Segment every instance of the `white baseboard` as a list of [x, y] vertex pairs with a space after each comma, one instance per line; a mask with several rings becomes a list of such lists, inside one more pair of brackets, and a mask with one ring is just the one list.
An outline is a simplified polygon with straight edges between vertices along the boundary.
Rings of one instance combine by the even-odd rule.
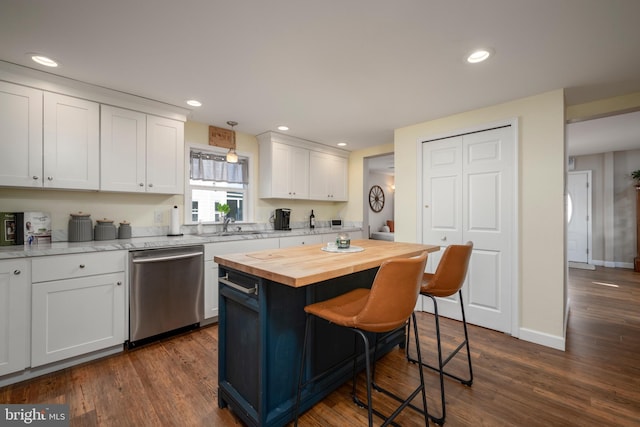
[[525, 328], [519, 328], [519, 339], [563, 351], [565, 351], [566, 341], [564, 337], [560, 336], [556, 336], [532, 330]]
[[629, 262], [604, 261], [602, 260], [592, 260], [591, 263], [592, 264], [596, 266], [601, 266], [611, 268], [625, 268], [632, 269], [635, 267], [633, 262], [629, 263]]

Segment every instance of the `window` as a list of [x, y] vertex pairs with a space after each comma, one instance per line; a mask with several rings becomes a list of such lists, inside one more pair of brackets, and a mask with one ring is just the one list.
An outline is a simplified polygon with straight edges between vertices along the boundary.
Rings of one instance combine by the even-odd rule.
[[184, 218], [191, 223], [223, 222], [223, 215], [220, 211], [220, 206], [225, 204], [229, 206], [228, 216], [239, 222], [248, 222], [248, 213], [246, 209], [248, 198], [248, 177], [249, 161], [248, 157], [239, 156], [238, 163], [227, 163], [225, 158], [226, 152], [202, 146], [193, 146], [189, 148], [188, 182], [185, 194], [185, 212], [191, 212], [190, 217], [187, 213]]

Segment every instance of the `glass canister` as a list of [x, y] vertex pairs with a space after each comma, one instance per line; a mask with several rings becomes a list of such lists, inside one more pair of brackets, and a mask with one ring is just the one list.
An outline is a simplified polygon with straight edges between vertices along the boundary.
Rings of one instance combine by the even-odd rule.
[[130, 223], [126, 221], [120, 222], [118, 230], [118, 238], [121, 239], [128, 239], [132, 237], [132, 229]]
[[88, 213], [79, 212], [70, 214], [71, 217], [69, 221], [68, 230], [68, 242], [80, 242], [93, 240], [93, 223]]
[[340, 249], [346, 249], [350, 247], [350, 239], [348, 234], [343, 232], [338, 235], [336, 239], [336, 244], [339, 250]]
[[105, 240], [112, 240], [116, 238], [116, 228], [112, 220], [104, 219], [100, 220], [96, 220], [96, 224], [94, 230], [94, 236], [96, 241]]

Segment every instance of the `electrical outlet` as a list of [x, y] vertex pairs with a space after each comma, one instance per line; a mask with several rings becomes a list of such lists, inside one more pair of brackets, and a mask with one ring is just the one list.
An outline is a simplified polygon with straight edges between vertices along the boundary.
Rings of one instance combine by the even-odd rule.
[[164, 212], [161, 210], [155, 210], [154, 215], [154, 225], [162, 225], [164, 221]]

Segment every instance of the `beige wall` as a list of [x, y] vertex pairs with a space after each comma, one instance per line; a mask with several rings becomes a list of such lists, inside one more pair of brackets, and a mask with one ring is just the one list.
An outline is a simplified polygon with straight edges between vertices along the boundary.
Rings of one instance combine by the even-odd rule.
[[417, 140], [431, 136], [452, 133], [489, 123], [518, 118], [518, 150], [519, 156], [518, 191], [519, 231], [518, 264], [519, 274], [516, 285], [519, 295], [518, 308], [520, 330], [512, 333], [542, 342], [548, 339], [554, 343], [563, 343], [565, 300], [564, 293], [566, 281], [564, 203], [565, 148], [564, 137], [564, 94], [561, 89], [539, 95], [401, 128], [395, 130], [396, 192], [396, 204], [395, 219], [397, 240], [412, 242], [420, 241], [417, 235], [418, 208], [417, 203], [420, 198], [418, 194], [417, 157]]

